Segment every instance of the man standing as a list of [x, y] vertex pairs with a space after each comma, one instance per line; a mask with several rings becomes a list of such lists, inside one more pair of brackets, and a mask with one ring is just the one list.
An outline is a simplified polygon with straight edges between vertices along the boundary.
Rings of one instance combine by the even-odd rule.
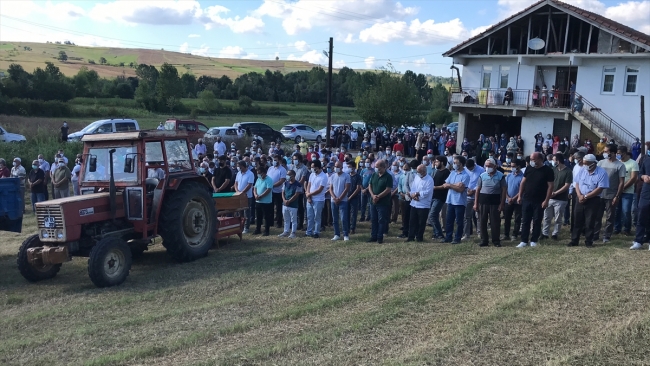
[[614, 229], [614, 233], [617, 234], [623, 231], [624, 235], [628, 236], [631, 235], [631, 230], [632, 218], [631, 214], [632, 208], [632, 204], [634, 197], [634, 191], [635, 185], [638, 179], [639, 167], [638, 163], [632, 159], [632, 157], [626, 146], [619, 146], [617, 157], [625, 165], [626, 171], [625, 181], [623, 189], [616, 212], [616, 223]]
[[426, 227], [426, 223], [433, 195], [434, 182], [432, 177], [427, 174], [425, 165], [419, 165], [417, 168], [417, 175], [414, 179], [409, 193], [410, 201], [410, 218], [407, 242], [411, 242], [415, 239], [419, 242], [423, 242], [423, 237]]
[[392, 187], [393, 187], [393, 178], [391, 174], [387, 172], [387, 161], [379, 159], [375, 164], [376, 171], [371, 177], [368, 189], [371, 199], [370, 207], [371, 225], [371, 236], [368, 242], [372, 242], [383, 243], [383, 236], [387, 229]]
[[71, 172], [65, 163], [63, 158], [59, 158], [57, 166], [52, 175], [52, 180], [54, 188], [54, 199], [63, 198], [69, 196], [69, 184], [71, 180]]
[[225, 155], [227, 147], [226, 147], [225, 143], [222, 142], [222, 139], [219, 135], [216, 139], [216, 141], [213, 146], [214, 150], [214, 154], [217, 156], [221, 156]]
[[390, 218], [390, 222], [396, 223], [399, 213], [400, 208], [399, 201], [398, 189], [399, 181], [403, 173], [400, 170], [400, 162], [397, 160], [393, 160], [392, 165], [392, 169], [391, 173], [393, 177], [393, 184], [391, 194], [390, 212], [391, 212]]
[[513, 213], [514, 215], [514, 220], [513, 237], [518, 238], [521, 226], [521, 205], [518, 203], [519, 191], [520, 186], [523, 179], [523, 174], [521, 170], [525, 165], [524, 161], [518, 159], [510, 162], [511, 173], [506, 176], [507, 192], [506, 200], [504, 210], [504, 236], [503, 240], [510, 240], [510, 230]]
[[342, 221], [344, 242], [349, 240], [349, 218], [348, 193], [350, 190], [351, 183], [350, 176], [342, 171], [343, 164], [340, 160], [335, 163], [335, 171], [331, 178], [330, 192], [331, 198], [331, 208], [333, 219], [335, 234], [331, 241], [335, 241], [340, 239], [341, 230], [339, 221]]
[[9, 169], [7, 168], [5, 159], [0, 158], [0, 178], [9, 178], [11, 177], [11, 173]]
[[[371, 200], [370, 194], [368, 189], [371, 179], [375, 172], [375, 170], [372, 166], [372, 161], [370, 158], [366, 158], [365, 163], [362, 161], [360, 162], [360, 166], [364, 167], [361, 171], [362, 181], [361, 204], [360, 214], [361, 214], [360, 222], [370, 221], [370, 211], [368, 207]], [[367, 216], [366, 214], [366, 210], [368, 210]]]
[[[473, 159], [468, 159], [466, 165], [465, 169], [470, 179], [467, 189], [467, 199], [466, 208], [464, 212], [464, 233], [463, 240], [470, 238], [473, 233], [473, 224], [476, 217], [476, 213], [473, 209], [475, 202], [475, 194], [478, 181], [481, 174], [485, 172], [484, 168], [476, 164]], [[480, 229], [477, 227], [477, 235], [480, 235]]]
[[571, 196], [571, 206], [570, 225], [570, 229], [572, 233], [574, 224], [574, 217], [573, 212], [575, 212], [575, 206], [577, 202], [577, 198], [575, 190], [576, 180], [577, 176], [579, 172], [583, 167], [583, 160], [585, 153], [581, 151], [578, 151], [573, 154], [574, 161], [574, 165], [572, 169], [572, 173], [573, 183], [569, 189], [569, 193]]
[[[445, 243], [459, 244], [461, 240], [461, 236], [463, 232], [465, 209], [467, 205], [467, 187], [470, 181], [470, 176], [465, 168], [466, 160], [463, 156], [455, 156], [453, 161], [451, 173], [443, 185], [443, 189], [448, 189], [448, 193], [446, 201], [447, 206], [446, 223], [446, 237], [444, 240]], [[453, 241], [452, 237], [454, 226], [454, 222], [456, 222], [457, 228]]]
[[[638, 199], [636, 232], [635, 238], [633, 244], [629, 249], [637, 250], [642, 248], [646, 234], [650, 228], [650, 149], [646, 149], [645, 154], [639, 158], [641, 162], [639, 170], [639, 177], [640, 175], [639, 185], [641, 185], [640, 192]], [[648, 147], [648, 142], [646, 142], [646, 147]]]
[[[20, 178], [20, 188], [22, 200], [24, 205], [25, 199], [25, 188], [26, 172], [25, 168], [21, 164], [21, 159], [17, 156], [13, 161], [13, 166], [10, 174], [12, 178]], [[24, 212], [24, 206], [23, 209]]]
[[47, 188], [49, 186], [51, 178], [50, 166], [49, 162], [46, 161], [43, 154], [39, 154], [38, 157], [37, 157], [40, 169], [44, 171], [45, 177], [45, 182], [44, 180], [45, 188], [45, 200], [49, 200], [49, 192]]
[[297, 200], [302, 198], [299, 194], [303, 189], [303, 186], [295, 178], [295, 171], [289, 170], [286, 176], [287, 180], [284, 185], [282, 195], [283, 205], [284, 227], [284, 232], [278, 236], [281, 237], [296, 238], [297, 222], [297, 215], [298, 205]]
[[322, 163], [318, 160], [311, 162], [312, 171], [307, 184], [306, 196], [307, 202], [307, 227], [306, 236], [308, 237], [319, 238], [319, 235], [321, 227], [321, 219], [325, 198], [325, 194], [328, 184], [328, 178], [327, 174], [323, 172]]
[[564, 219], [564, 214], [568, 201], [568, 192], [569, 188], [573, 182], [573, 175], [570, 169], [564, 163], [564, 155], [558, 152], [554, 154], [552, 163], [554, 176], [553, 190], [548, 206], [544, 211], [544, 222], [542, 232], [542, 239], [548, 239], [550, 229], [551, 219], [554, 219], [555, 224], [551, 236], [554, 240], [558, 240], [558, 235]]
[[282, 228], [283, 221], [282, 212], [283, 206], [282, 193], [287, 173], [286, 169], [281, 164], [282, 157], [279, 155], [274, 155], [272, 165], [268, 170], [267, 174], [273, 180], [273, 190], [272, 197], [275, 208], [275, 212], [276, 228]]
[[212, 185], [215, 193], [220, 193], [227, 192], [231, 182], [232, 178], [232, 172], [230, 167], [226, 166], [227, 157], [224, 154], [219, 157], [219, 167], [216, 169], [212, 178]]
[[[253, 234], [256, 235], [269, 236], [269, 230], [272, 225], [273, 221], [272, 191], [273, 185], [271, 178], [267, 176], [268, 166], [261, 166], [257, 168], [258, 176], [257, 180], [255, 184], [253, 193], [256, 200], [256, 205], [257, 227]], [[262, 234], [261, 227], [264, 220], [265, 228], [264, 233]]]
[[[75, 165], [73, 168], [71, 175], [71, 179], [73, 186], [73, 193], [75, 196], [79, 196], [80, 194], [79, 180], [82, 161], [82, 155], [78, 154], [75, 161]], [[47, 189], [45, 189], [45, 192], [47, 192]], [[46, 175], [47, 177], [47, 172]]]
[[348, 193], [349, 216], [350, 226], [350, 233], [355, 235], [357, 221], [357, 217], [361, 200], [361, 191], [362, 187], [361, 183], [362, 179], [360, 175], [356, 169], [356, 165], [353, 160], [347, 161], [350, 179], [350, 189]]
[[246, 161], [239, 161], [238, 164], [239, 171], [236, 176], [235, 183], [234, 187], [236, 192], [246, 195], [248, 202], [248, 209], [245, 210], [244, 213], [246, 221], [244, 227], [243, 234], [249, 233], [250, 226], [251, 222], [251, 214], [254, 214], [252, 210], [253, 208], [253, 195], [252, 188], [255, 183], [255, 179], [253, 173], [249, 170]]
[[194, 148], [197, 155], [197, 156], [200, 155], [205, 156], [205, 155], [207, 151], [206, 145], [203, 143], [203, 139], [199, 138], [197, 143]]
[[596, 222], [597, 211], [601, 209], [601, 194], [603, 190], [609, 187], [609, 178], [605, 170], [597, 166], [597, 159], [593, 154], [589, 154], [583, 157], [584, 167], [578, 171], [574, 185], [577, 197], [577, 201], [574, 213], [574, 218], [575, 222], [572, 230], [571, 241], [567, 246], [578, 246], [580, 236], [583, 230], [585, 234], [585, 245], [589, 248], [593, 248], [594, 230]]
[[434, 190], [432, 200], [432, 204], [429, 212], [428, 221], [433, 227], [433, 234], [432, 239], [443, 239], [443, 234], [442, 227], [440, 221], [440, 214], [448, 195], [448, 189], [443, 187], [450, 174], [448, 167], [448, 160], [446, 156], [439, 155], [435, 159], [435, 170], [433, 174]]
[[33, 213], [35, 213], [35, 205], [36, 203], [45, 201], [45, 196], [44, 192], [46, 191], [45, 180], [45, 175], [43, 170], [39, 168], [38, 160], [34, 160], [32, 165], [32, 169], [29, 174], [28, 182], [27, 182], [30, 188]]
[[608, 188], [603, 190], [600, 202], [601, 208], [597, 210], [596, 221], [594, 231], [594, 240], [598, 240], [601, 232], [603, 215], [605, 215], [606, 223], [602, 239], [604, 244], [609, 242], [614, 229], [615, 214], [623, 189], [625, 183], [626, 169], [624, 164], [616, 159], [617, 146], [612, 144], [604, 146], [603, 153], [603, 160], [598, 162], [598, 167], [602, 168], [607, 173], [609, 180]]
[[[409, 234], [410, 215], [411, 205], [410, 207], [411, 199], [410, 192], [416, 173], [409, 163], [404, 163], [403, 168], [404, 172], [401, 176], [398, 185], [398, 191], [399, 199], [402, 215], [402, 233], [397, 238], [407, 238]], [[417, 162], [414, 160], [411, 162], [417, 166]]]
[[292, 158], [293, 164], [293, 169], [295, 173], [295, 179], [300, 183], [303, 188], [301, 191], [296, 193], [298, 196], [297, 200], [298, 206], [297, 216], [298, 222], [298, 226], [297, 230], [304, 230], [305, 211], [305, 207], [304, 192], [306, 188], [307, 179], [309, 175], [309, 172], [303, 161], [303, 156], [300, 152], [299, 154], [295, 154]]
[[64, 121], [64, 122], [61, 128], [60, 127], [61, 137], [61, 141], [63, 142], [67, 142], [68, 138], [68, 134], [69, 128], [66, 121]]
[[487, 229], [487, 222], [489, 218], [492, 238], [492, 242], [495, 247], [500, 247], [500, 229], [501, 223], [500, 218], [500, 214], [503, 210], [507, 193], [507, 188], [504, 173], [497, 171], [497, 165], [495, 159], [488, 159], [485, 163], [485, 172], [481, 174], [478, 180], [475, 196], [475, 203], [473, 207], [474, 211], [479, 212], [481, 242], [480, 246], [484, 247], [488, 246], [489, 239]]
[[[538, 152], [534, 152], [530, 157], [530, 167], [525, 171], [523, 180], [520, 185], [518, 203], [522, 205], [522, 211], [523, 221], [521, 237], [521, 241], [517, 248], [522, 248], [527, 246], [530, 237], [530, 246], [535, 247], [540, 236], [543, 211], [548, 206], [553, 188], [554, 177], [553, 170], [544, 164], [544, 157], [542, 153]], [[532, 222], [532, 237], [531, 234], [531, 220]]]

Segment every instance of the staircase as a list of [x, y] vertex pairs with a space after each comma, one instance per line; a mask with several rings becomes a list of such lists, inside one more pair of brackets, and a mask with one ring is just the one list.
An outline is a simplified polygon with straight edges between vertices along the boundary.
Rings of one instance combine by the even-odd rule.
[[582, 97], [583, 107], [581, 111], [572, 111], [571, 113], [575, 118], [601, 138], [605, 137], [609, 140], [615, 140], [616, 144], [630, 147], [637, 137], [607, 115], [599, 108], [595, 106], [579, 94], [575, 92], [575, 98]]

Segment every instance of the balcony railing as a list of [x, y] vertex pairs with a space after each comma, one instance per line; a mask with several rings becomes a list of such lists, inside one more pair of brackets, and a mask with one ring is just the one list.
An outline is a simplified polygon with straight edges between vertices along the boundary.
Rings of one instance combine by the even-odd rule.
[[511, 90], [511, 95], [504, 89], [463, 88], [462, 92], [457, 88], [452, 88], [449, 98], [449, 105], [456, 105], [495, 106], [513, 106], [522, 107], [526, 109], [536, 108], [543, 109], [560, 109], [565, 110], [570, 108], [571, 103], [570, 92], [566, 91], [554, 91], [548, 90], [545, 95], [541, 90], [537, 91], [530, 89], [519, 89]]
[[610, 139], [614, 139], [617, 144], [624, 145], [630, 147], [637, 137], [606, 114], [599, 108], [594, 105], [581, 95], [576, 92], [576, 98], [581, 97], [582, 106], [578, 100], [574, 105], [573, 112], [586, 119], [592, 130], [596, 127], [601, 130], [604, 135]]

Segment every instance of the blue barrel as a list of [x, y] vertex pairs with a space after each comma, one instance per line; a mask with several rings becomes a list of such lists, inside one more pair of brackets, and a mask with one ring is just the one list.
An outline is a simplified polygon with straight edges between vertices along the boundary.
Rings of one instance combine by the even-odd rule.
[[4, 178], [0, 180], [0, 230], [4, 231], [21, 232], [22, 228], [22, 221], [24, 208], [24, 204], [20, 188], [21, 188], [20, 178]]

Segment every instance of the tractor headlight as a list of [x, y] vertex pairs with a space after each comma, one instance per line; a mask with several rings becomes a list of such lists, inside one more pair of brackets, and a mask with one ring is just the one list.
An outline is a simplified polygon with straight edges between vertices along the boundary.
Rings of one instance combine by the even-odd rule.
[[61, 229], [57, 229], [55, 232], [56, 238], [59, 239], [63, 239], [64, 235], [62, 230]]
[[48, 234], [47, 230], [41, 230], [41, 237], [43, 238], [47, 238], [45, 239], [49, 238], [49, 234]]

